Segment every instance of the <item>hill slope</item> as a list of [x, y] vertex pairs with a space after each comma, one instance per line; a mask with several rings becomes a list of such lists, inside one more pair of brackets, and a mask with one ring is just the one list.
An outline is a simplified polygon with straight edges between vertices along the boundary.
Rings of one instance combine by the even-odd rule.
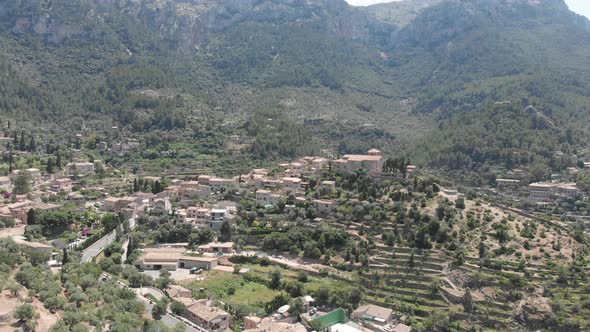
[[[166, 0], [119, 1], [101, 0], [30, 0], [16, 1], [1, 0], [0, 5], [0, 62], [4, 69], [0, 78], [4, 91], [0, 104], [3, 114], [19, 119], [47, 120], [64, 119], [79, 127], [81, 122], [116, 123], [137, 134], [154, 129], [174, 131], [192, 126], [190, 116], [200, 123], [209, 117], [234, 118], [236, 124], [226, 131], [239, 131], [240, 123], [255, 112], [265, 109], [279, 110], [294, 124], [315, 119], [307, 130], [332, 152], [360, 151], [373, 144], [389, 152], [400, 151], [420, 137], [435, 137], [439, 130], [436, 123], [466, 111], [483, 121], [492, 119], [487, 112], [477, 112], [486, 104], [509, 99], [520, 104], [533, 104], [562, 129], [572, 127], [581, 142], [588, 128], [586, 120], [590, 74], [580, 69], [590, 66], [590, 24], [587, 20], [569, 11], [563, 0], [479, 0], [475, 1], [411, 0], [362, 8], [351, 7], [342, 0], [305, 1], [297, 0], [196, 0], [188, 1]], [[460, 130], [463, 123], [451, 120], [449, 130]], [[437, 158], [419, 151], [418, 156], [425, 162]]]

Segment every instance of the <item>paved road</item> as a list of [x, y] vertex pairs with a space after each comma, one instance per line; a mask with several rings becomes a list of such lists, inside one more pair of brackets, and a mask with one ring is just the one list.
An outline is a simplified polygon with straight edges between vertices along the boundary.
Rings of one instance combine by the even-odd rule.
[[83, 250], [81, 261], [83, 263], [90, 262], [93, 258], [97, 256], [103, 251], [105, 247], [114, 242], [116, 238], [116, 230], [113, 231], [97, 241], [87, 248]]
[[[103, 251], [105, 247], [112, 243], [116, 240], [116, 230], [114, 230], [87, 248], [83, 250], [81, 261], [83, 263], [90, 262], [93, 258], [97, 256]], [[133, 230], [136, 225], [136, 214], [129, 220], [130, 229]], [[121, 261], [123, 262], [127, 259], [126, 258]], [[126, 248], [126, 246], [123, 247]]]

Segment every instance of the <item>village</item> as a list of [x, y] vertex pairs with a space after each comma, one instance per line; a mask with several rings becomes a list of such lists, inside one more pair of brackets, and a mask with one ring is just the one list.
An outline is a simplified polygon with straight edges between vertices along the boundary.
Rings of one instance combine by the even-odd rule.
[[[226, 223], [230, 225], [237, 216], [237, 204], [246, 196], [257, 206], [270, 211], [279, 207], [286, 212], [305, 205], [314, 209], [314, 222], [333, 217], [336, 207], [336, 182], [332, 180], [315, 181], [329, 170], [351, 174], [360, 171], [376, 174], [382, 173], [384, 161], [380, 150], [371, 150], [365, 155], [346, 155], [334, 161], [319, 157], [305, 157], [290, 163], [279, 164], [276, 170], [254, 169], [250, 173], [231, 178], [220, 178], [208, 175], [200, 175], [193, 180], [165, 179], [155, 176], [141, 178], [142, 185], [149, 183], [149, 192], [141, 192], [136, 177], [133, 192], [126, 195], [111, 196], [107, 185], [123, 182], [117, 179], [106, 181], [107, 186], [81, 187], [84, 180], [94, 178], [100, 161], [90, 162], [82, 161], [66, 164], [62, 171], [50, 175], [33, 168], [15, 170], [8, 176], [0, 178], [0, 185], [5, 201], [0, 208], [0, 218], [7, 223], [4, 230], [19, 244], [32, 250], [46, 253], [50, 259], [47, 264], [54, 267], [61, 265], [57, 257], [64, 248], [60, 241], [40, 241], [25, 233], [25, 229], [39, 223], [42, 215], [59, 212], [66, 207], [82, 212], [91, 211], [97, 215], [113, 214], [134, 222], [156, 209], [175, 216], [179, 222], [196, 229], [209, 229], [219, 234]], [[304, 298], [303, 324], [289, 315], [289, 305], [283, 305], [268, 317], [247, 316], [243, 318], [243, 331], [305, 331], [313, 326], [321, 326], [322, 330], [341, 331], [385, 331], [411, 331], [410, 327], [401, 323], [391, 309], [370, 305], [361, 306], [348, 317], [344, 310], [337, 308], [330, 312], [320, 312], [314, 305], [314, 299], [307, 294]], [[234, 255], [262, 255], [279, 263], [289, 263], [286, 258], [254, 250], [250, 252], [233, 242], [209, 242], [188, 250], [189, 243], [157, 243], [140, 249], [141, 255], [132, 263], [137, 269], [156, 278], [161, 271], [169, 271], [178, 281], [213, 270], [233, 272], [233, 267], [219, 264]], [[209, 300], [195, 300], [191, 291], [179, 285], [170, 285], [165, 291], [169, 297], [186, 305], [182, 321], [196, 330], [229, 331], [232, 320], [229, 314]], [[68, 238], [67, 251], [83, 248], [82, 261], [92, 261], [116, 239], [107, 234], [102, 238], [94, 234], [104, 235], [104, 225], [97, 221], [83, 227], [74, 223], [68, 225], [62, 231], [78, 234], [76, 238]], [[23, 186], [22, 181], [28, 181], [26, 193], [12, 194], [14, 186]], [[317, 190], [316, 198], [305, 196], [311, 185]], [[408, 166], [404, 173], [408, 172], [407, 176], [415, 171], [415, 166]], [[238, 273], [248, 272], [244, 269]]]
[[[223, 178], [208, 174], [180, 178], [123, 174], [99, 161], [73, 161], [54, 174], [47, 174], [36, 168], [15, 170], [8, 176], [0, 178], [4, 201], [0, 206], [0, 220], [6, 225], [1, 234], [11, 237], [20, 245], [47, 254], [49, 266], [59, 270], [64, 251], [80, 252], [82, 263], [111, 261], [131, 265], [145, 277], [139, 278], [138, 293], [153, 305], [167, 298], [182, 305], [182, 310], [167, 309], [172, 321], [182, 323], [191, 331], [306, 331], [310, 330], [340, 332], [373, 331], [403, 332], [412, 330], [414, 311], [388, 305], [388, 301], [377, 300], [384, 295], [372, 292], [369, 281], [365, 300], [345, 309], [337, 305], [337, 300], [315, 300], [326, 289], [319, 286], [312, 294], [304, 293], [305, 287], [294, 290], [290, 280], [309, 280], [295, 273], [309, 274], [319, 284], [326, 278], [350, 284], [352, 271], [380, 271], [389, 264], [399, 264], [399, 258], [413, 262], [415, 252], [400, 247], [394, 260], [388, 259], [388, 242], [399, 243], [397, 229], [389, 227], [387, 233], [367, 232], [371, 222], [388, 219], [381, 207], [367, 208], [367, 201], [376, 204], [380, 196], [376, 191], [377, 184], [386, 188], [399, 186], [387, 196], [403, 197], [411, 193], [398, 183], [412, 183], [416, 192], [423, 191], [426, 198], [438, 197], [436, 190], [441, 189], [439, 198], [458, 206], [464, 195], [451, 188], [438, 188], [437, 183], [419, 184], [419, 169], [403, 159], [386, 159], [379, 150], [373, 149], [364, 154], [345, 155], [335, 160], [321, 157], [305, 157], [267, 169], [258, 169], [230, 178]], [[535, 204], [549, 204], [566, 198], [580, 198], [582, 193], [574, 183], [546, 182], [529, 184], [527, 189], [514, 179], [497, 179], [494, 194], [516, 195]], [[227, 302], [228, 295], [215, 294], [210, 288], [216, 278], [238, 278], [273, 295], [259, 303], [265, 310], [255, 310], [248, 294], [246, 313]], [[423, 257], [421, 278], [441, 293], [433, 303], [464, 303], [472, 301], [469, 290], [459, 290], [451, 280], [444, 287], [438, 284], [444, 258], [418, 250], [415, 257]], [[324, 232], [317, 241], [294, 248], [281, 242], [281, 231], [290, 230], [290, 224]], [[133, 241], [133, 232], [158, 232], [162, 225], [190, 234], [176, 236], [180, 241], [170, 241], [160, 233], [148, 235], [151, 240]], [[350, 239], [329, 245], [326, 239], [330, 231]], [[122, 249], [117, 260], [104, 254], [118, 246]], [[58, 222], [59, 214], [65, 212], [79, 217]], [[284, 280], [273, 286], [274, 273], [282, 274]], [[146, 286], [154, 281], [166, 280], [164, 287]], [[118, 270], [104, 263], [109, 278]], [[279, 267], [282, 272], [269, 271], [268, 264]], [[417, 248], [432, 248], [429, 239]], [[268, 287], [254, 275], [263, 280], [271, 273]], [[352, 212], [343, 223], [344, 209]], [[238, 290], [222, 288], [231, 295]], [[286, 300], [282, 291], [290, 293], [290, 300]], [[429, 303], [434, 295], [424, 295]], [[130, 242], [139, 242], [133, 249]]]

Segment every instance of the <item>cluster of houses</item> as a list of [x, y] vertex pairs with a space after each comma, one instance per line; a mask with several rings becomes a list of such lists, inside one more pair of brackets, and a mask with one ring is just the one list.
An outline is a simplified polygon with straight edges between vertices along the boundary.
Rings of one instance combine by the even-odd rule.
[[[578, 188], [576, 183], [568, 182], [560, 182], [556, 181], [554, 182], [536, 182], [528, 184], [528, 199], [533, 202], [552, 202], [556, 200], [567, 198], [574, 198], [581, 197], [582, 191]], [[497, 190], [504, 193], [510, 193], [517, 194], [527, 188], [522, 185], [521, 181], [516, 179], [496, 179]]]
[[[267, 317], [247, 316], [243, 317], [243, 326], [242, 331], [249, 332], [306, 332], [315, 328], [319, 331], [342, 332], [411, 332], [412, 328], [404, 323], [408, 319], [404, 316], [397, 316], [392, 309], [370, 304], [361, 306], [353, 312], [349, 317], [343, 309], [339, 308], [329, 312], [323, 312], [313, 305], [315, 301], [310, 295], [302, 296], [304, 312], [298, 317], [289, 314], [290, 305], [285, 305], [277, 309], [275, 313]], [[176, 285], [170, 285], [165, 291], [171, 298], [182, 303], [186, 306], [184, 317], [193, 323], [206, 330], [216, 332], [225, 332], [232, 331], [231, 315], [215, 305], [213, 301], [206, 299], [197, 300], [193, 299], [192, 292], [184, 287]]]

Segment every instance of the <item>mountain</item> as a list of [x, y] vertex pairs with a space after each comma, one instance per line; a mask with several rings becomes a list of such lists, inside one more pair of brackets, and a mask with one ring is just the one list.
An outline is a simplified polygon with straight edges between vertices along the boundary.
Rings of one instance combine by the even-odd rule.
[[[590, 21], [569, 11], [563, 0], [409, 0], [359, 8], [350, 6], [343, 0], [18, 0], [0, 0], [0, 78], [2, 115], [21, 121], [44, 121], [48, 123], [68, 123], [75, 129], [83, 124], [105, 129], [116, 123], [139, 138], [157, 129], [173, 140], [186, 140], [207, 129], [223, 134], [237, 133], [249, 136], [257, 144], [247, 153], [290, 156], [299, 153], [268, 140], [270, 132], [308, 136], [330, 153], [357, 152], [372, 146], [417, 157], [417, 161], [437, 167], [449, 167], [434, 155], [417, 150], [430, 137], [464, 129], [460, 119], [475, 117], [483, 122], [493, 120], [490, 104], [510, 100], [522, 111], [531, 104], [562, 131], [571, 130], [578, 140], [569, 140], [573, 148], [587, 136], [589, 73], [583, 68], [590, 68]], [[262, 127], [249, 125], [245, 120], [269, 112], [281, 118], [282, 127], [261, 134]], [[478, 164], [506, 164], [502, 153], [487, 157]], [[444, 151], [450, 142], [435, 140], [429, 142], [429, 151]], [[278, 141], [302, 141], [284, 134]]]

